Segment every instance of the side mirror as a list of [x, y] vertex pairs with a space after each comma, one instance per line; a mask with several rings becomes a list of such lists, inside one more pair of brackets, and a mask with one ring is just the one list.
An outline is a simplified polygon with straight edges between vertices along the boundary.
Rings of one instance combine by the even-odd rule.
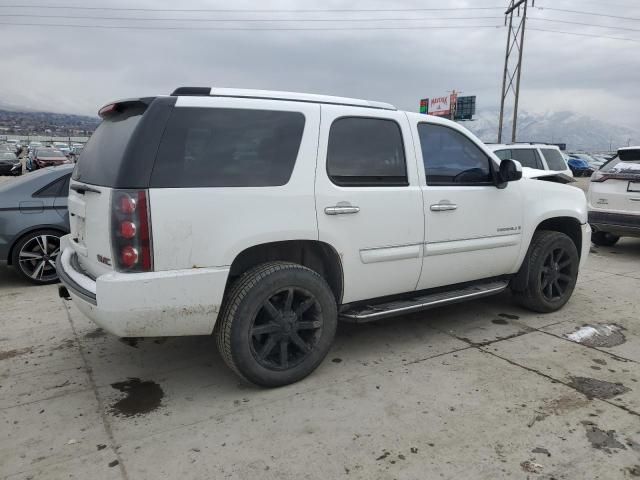
[[498, 181], [497, 188], [505, 188], [509, 182], [520, 180], [522, 177], [522, 167], [519, 161], [511, 159], [506, 159], [501, 161], [498, 174]]

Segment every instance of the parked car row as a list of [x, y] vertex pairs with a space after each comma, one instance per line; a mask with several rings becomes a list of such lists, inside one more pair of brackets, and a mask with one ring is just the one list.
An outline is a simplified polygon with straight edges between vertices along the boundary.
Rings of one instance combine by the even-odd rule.
[[31, 153], [40, 148], [46, 147], [50, 147], [62, 153], [67, 157], [74, 161], [76, 160], [85, 145], [81, 143], [69, 143], [56, 141], [50, 142], [31, 141], [25, 144], [21, 144], [17, 139], [8, 139], [1, 143], [0, 144], [0, 150], [6, 150], [14, 153], [20, 157]]

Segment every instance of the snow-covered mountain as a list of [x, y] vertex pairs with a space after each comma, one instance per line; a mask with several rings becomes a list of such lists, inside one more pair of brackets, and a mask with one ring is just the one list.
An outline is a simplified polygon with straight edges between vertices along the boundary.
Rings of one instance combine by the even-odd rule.
[[[614, 125], [583, 115], [572, 112], [564, 111], [543, 113], [519, 112], [518, 121], [517, 141], [530, 142], [566, 143], [568, 150], [603, 151], [614, 150], [621, 146], [634, 145], [640, 145], [640, 132], [629, 128]], [[499, 111], [495, 110], [485, 110], [478, 113], [475, 121], [462, 122], [461, 124], [470, 130], [485, 142], [496, 142], [497, 138]], [[511, 137], [511, 114], [507, 113], [503, 136], [503, 142], [508, 142]]]

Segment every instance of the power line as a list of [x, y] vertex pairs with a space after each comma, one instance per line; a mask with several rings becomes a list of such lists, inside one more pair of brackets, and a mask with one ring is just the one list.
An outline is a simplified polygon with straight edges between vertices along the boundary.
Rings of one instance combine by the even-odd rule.
[[532, 30], [553, 33], [565, 34], [569, 35], [607, 39], [640, 43], [640, 39], [636, 39], [620, 37], [615, 37], [602, 35], [581, 33], [564, 31], [547, 29], [543, 29], [532, 27], [528, 29]]
[[[596, 5], [609, 7], [612, 6], [632, 8], [640, 8], [637, 4], [633, 5], [626, 3], [616, 3], [609, 0], [605, 0], [607, 1], [603, 5], [603, 1], [591, 0], [580, 0], [580, 3], [587, 3]], [[574, 0], [558, 0], [562, 2], [568, 2], [570, 3]], [[635, 2], [635, 0], [630, 1]]]
[[88, 10], [117, 11], [138, 11], [161, 12], [205, 12], [228, 13], [299, 13], [322, 12], [404, 12], [427, 11], [449, 11], [472, 10], [502, 10], [504, 6], [468, 7], [426, 8], [388, 9], [380, 9], [376, 8], [368, 9], [168, 9], [146, 8], [110, 7], [67, 6], [53, 5], [26, 5], [15, 4], [13, 5], [0, 5], [0, 8], [24, 8], [47, 9]]
[[541, 18], [535, 17], [529, 17], [530, 20], [558, 23], [569, 24], [574, 25], [595, 27], [629, 31], [636, 32], [640, 32], [640, 29], [629, 28], [618, 26], [595, 24], [579, 22], [568, 21], [552, 19]]
[[635, 21], [640, 21], [640, 18], [635, 18], [624, 16], [613, 15], [594, 12], [579, 11], [575, 10], [561, 9], [549, 7], [541, 6], [536, 6], [537, 9], [541, 10], [558, 11], [556, 12], [571, 13], [585, 15], [604, 17], [611, 18], [626, 20]]
[[284, 19], [280, 18], [276, 19], [222, 19], [218, 18], [214, 19], [198, 18], [161, 18], [139, 17], [116, 17], [73, 15], [60, 15], [0, 14], [0, 17], [15, 17], [42, 18], [52, 19], [57, 18], [63, 19], [118, 20], [145, 21], [173, 21], [178, 22], [182, 21], [199, 22], [365, 22], [388, 21], [419, 21], [442, 20], [466, 20], [501, 19], [504, 17], [498, 16], [458, 17], [436, 17], [394, 18], [359, 18], [347, 19], [343, 18], [329, 19], [325, 18], [319, 19]]
[[0, 22], [0, 25], [17, 26], [56, 27], [83, 28], [114, 29], [151, 30], [162, 30], [225, 31], [337, 31], [341, 30], [345, 31], [366, 30], [419, 30], [442, 29], [466, 29], [489, 28], [501, 29], [504, 25], [480, 25], [414, 26], [408, 26], [386, 27], [382, 26], [376, 27], [328, 27], [310, 28], [304, 27], [300, 28], [292, 27], [277, 28], [267, 27], [202, 27], [158, 26], [108, 25], [61, 24], [43, 23], [24, 23]]

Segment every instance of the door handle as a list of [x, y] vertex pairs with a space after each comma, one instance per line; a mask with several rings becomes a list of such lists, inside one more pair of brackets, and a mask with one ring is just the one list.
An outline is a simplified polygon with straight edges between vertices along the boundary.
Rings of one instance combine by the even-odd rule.
[[448, 203], [437, 203], [439, 204], [434, 204], [430, 206], [430, 210], [435, 212], [446, 211], [450, 211], [457, 210], [458, 206], [456, 204]]
[[331, 206], [324, 209], [325, 214], [330, 215], [354, 214], [359, 212], [360, 208], [356, 206], [345, 206], [338, 205], [334, 206]]

